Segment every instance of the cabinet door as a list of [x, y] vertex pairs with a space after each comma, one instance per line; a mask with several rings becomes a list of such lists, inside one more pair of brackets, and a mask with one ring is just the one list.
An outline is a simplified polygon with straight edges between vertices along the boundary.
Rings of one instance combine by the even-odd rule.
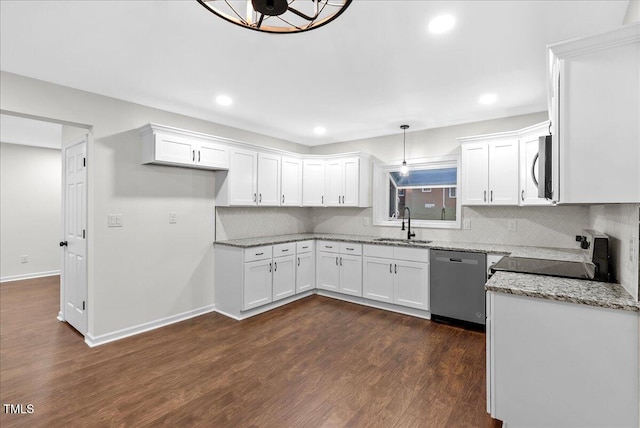
[[363, 297], [374, 300], [393, 303], [393, 260], [364, 257], [363, 260]]
[[295, 258], [294, 254], [289, 256], [273, 258], [273, 301], [275, 301], [295, 294], [296, 290], [296, 271]]
[[158, 161], [172, 163], [180, 165], [193, 165], [195, 160], [195, 149], [192, 145], [192, 141], [182, 136], [160, 133], [156, 133], [155, 138], [155, 160]]
[[462, 184], [461, 188], [462, 198], [461, 204], [465, 205], [486, 205], [488, 202], [488, 181], [489, 155], [487, 143], [471, 143], [469, 144], [463, 144], [461, 148], [461, 157], [462, 165], [461, 178]]
[[226, 145], [203, 141], [198, 143], [197, 147], [196, 164], [200, 167], [204, 168], [225, 169], [229, 169], [229, 149]]
[[340, 255], [339, 265], [340, 263], [340, 292], [346, 294], [358, 296], [362, 296], [362, 256]]
[[233, 149], [230, 154], [229, 179], [229, 205], [256, 205], [257, 201], [257, 193], [256, 189], [257, 183], [257, 152], [240, 149]]
[[314, 252], [309, 252], [307, 253], [298, 254], [297, 258], [296, 279], [296, 292], [299, 293], [315, 288], [315, 256]]
[[317, 288], [338, 292], [339, 290], [340, 273], [339, 264], [339, 254], [335, 253], [329, 253], [319, 252], [317, 259], [317, 280], [316, 284]]
[[518, 169], [519, 158], [518, 157], [518, 140], [513, 139], [502, 141], [494, 141], [489, 143], [489, 203], [495, 205], [518, 205], [518, 182], [519, 178]]
[[520, 140], [520, 190], [519, 201], [520, 205], [551, 205], [551, 202], [543, 198], [538, 198], [538, 189], [533, 178], [537, 181], [538, 171], [538, 162], [534, 164], [539, 148], [539, 136], [545, 134], [545, 132], [533, 133], [523, 136]]
[[342, 197], [344, 188], [343, 165], [342, 160], [337, 160], [333, 159], [326, 162], [325, 172], [326, 176], [325, 183], [325, 206], [337, 206], [342, 205]]
[[404, 306], [425, 310], [429, 310], [429, 289], [428, 285], [429, 271], [429, 264], [404, 261], [398, 261], [394, 263], [394, 299], [393, 303]]
[[360, 184], [359, 180], [360, 176], [359, 171], [359, 158], [347, 158], [343, 160], [344, 182], [344, 190], [343, 194], [342, 205], [347, 206], [358, 206], [359, 198], [359, 190]]
[[281, 157], [276, 155], [266, 154], [260, 153], [258, 156], [258, 178], [257, 182], [258, 186], [258, 205], [265, 206], [280, 206], [280, 169]]
[[308, 159], [303, 161], [303, 206], [324, 206], [325, 167], [323, 160]]
[[252, 262], [244, 263], [243, 306], [243, 311], [272, 302], [272, 264], [271, 259]]
[[302, 163], [301, 159], [282, 157], [281, 190], [281, 206], [302, 206]]

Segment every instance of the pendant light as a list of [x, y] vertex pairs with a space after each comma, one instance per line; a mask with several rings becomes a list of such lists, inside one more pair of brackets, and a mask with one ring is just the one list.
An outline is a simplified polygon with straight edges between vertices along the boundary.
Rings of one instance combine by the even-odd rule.
[[409, 125], [401, 125], [400, 127], [403, 131], [403, 160], [402, 165], [400, 171], [401, 176], [407, 176], [409, 171], [408, 168], [406, 161], [406, 131], [409, 127]]

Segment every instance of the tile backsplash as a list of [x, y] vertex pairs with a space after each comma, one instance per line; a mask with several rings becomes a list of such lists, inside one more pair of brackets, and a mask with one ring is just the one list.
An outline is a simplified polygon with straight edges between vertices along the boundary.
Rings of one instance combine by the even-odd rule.
[[[538, 246], [564, 248], [578, 248], [574, 237], [590, 225], [589, 208], [581, 206], [562, 206], [560, 207], [463, 207], [462, 211], [463, 219], [470, 220], [471, 228], [467, 230], [455, 229], [424, 229], [416, 228], [416, 239], [447, 240], [457, 242], [481, 242], [512, 245]], [[217, 207], [216, 212], [216, 240], [236, 239], [294, 233], [312, 232], [394, 237], [403, 237], [402, 233], [398, 227], [383, 227], [371, 226], [372, 212], [371, 208], [229, 208]], [[508, 220], [516, 220], [516, 231], [507, 231]]]

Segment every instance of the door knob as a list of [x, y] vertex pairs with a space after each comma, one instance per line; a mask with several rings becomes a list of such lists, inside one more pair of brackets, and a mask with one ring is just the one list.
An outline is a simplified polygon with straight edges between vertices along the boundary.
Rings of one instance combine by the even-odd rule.
[[66, 241], [61, 241], [59, 244], [60, 247], [67, 246], [68, 246], [68, 242]]

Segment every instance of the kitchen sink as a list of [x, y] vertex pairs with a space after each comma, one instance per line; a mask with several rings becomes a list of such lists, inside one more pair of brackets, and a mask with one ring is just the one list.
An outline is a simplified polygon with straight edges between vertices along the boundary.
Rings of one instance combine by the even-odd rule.
[[412, 240], [401, 238], [377, 238], [373, 241], [380, 242], [396, 243], [413, 244], [427, 244], [431, 242], [431, 241], [424, 240], [420, 240], [410, 239]]

